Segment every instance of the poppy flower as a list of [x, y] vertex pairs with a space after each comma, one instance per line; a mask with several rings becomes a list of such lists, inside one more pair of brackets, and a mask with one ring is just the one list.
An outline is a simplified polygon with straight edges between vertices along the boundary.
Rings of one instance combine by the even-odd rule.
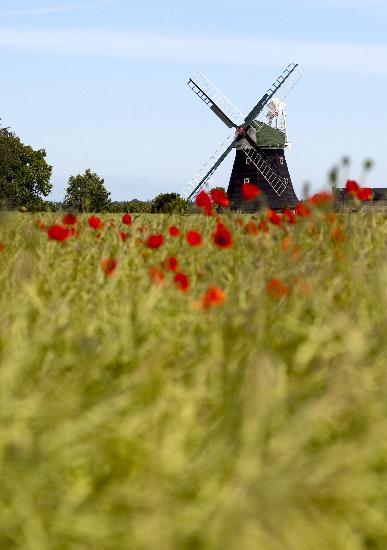
[[212, 215], [212, 202], [210, 197], [204, 190], [200, 192], [199, 192], [195, 200], [197, 206], [203, 209], [204, 213], [208, 215], [208, 216]]
[[167, 270], [172, 271], [176, 271], [178, 264], [176, 257], [171, 257], [167, 259], [165, 259], [162, 263], [162, 267]]
[[347, 238], [343, 231], [338, 227], [337, 227], [333, 229], [331, 233], [332, 240], [336, 242], [345, 242]]
[[101, 269], [104, 273], [107, 276], [111, 277], [116, 269], [117, 265], [117, 261], [114, 259], [110, 258], [106, 258], [101, 261]]
[[48, 237], [51, 239], [59, 241], [64, 241], [69, 238], [70, 234], [70, 230], [66, 227], [56, 224], [54, 224], [48, 228]]
[[37, 226], [41, 231], [45, 230], [46, 226], [46, 224], [42, 221], [44, 220], [38, 219], [37, 218], [36, 223]]
[[103, 223], [101, 219], [97, 216], [93, 215], [88, 218], [88, 225], [94, 229], [102, 229], [103, 227]]
[[160, 286], [164, 284], [165, 280], [165, 274], [155, 266], [150, 266], [149, 269], [148, 273], [150, 278], [153, 283]]
[[234, 222], [236, 226], [237, 225], [242, 227], [244, 224], [243, 219], [241, 218], [236, 218]]
[[288, 208], [285, 208], [282, 213], [283, 214], [283, 218], [290, 224], [295, 224], [296, 222], [296, 218], [292, 210]]
[[349, 193], [355, 194], [359, 191], [360, 187], [358, 183], [356, 181], [352, 180], [348, 180], [346, 183], [346, 191]]
[[271, 297], [279, 299], [280, 298], [289, 295], [290, 291], [290, 290], [289, 286], [284, 283], [279, 279], [275, 278], [272, 278], [267, 284], [267, 291]]
[[189, 289], [189, 280], [186, 274], [182, 273], [178, 273], [177, 272], [174, 278], [174, 282], [177, 288], [183, 292], [187, 292]]
[[147, 247], [152, 249], [156, 249], [160, 247], [163, 243], [164, 242], [164, 238], [162, 234], [158, 234], [149, 236], [147, 242]]
[[316, 206], [317, 206], [324, 203], [328, 203], [332, 201], [332, 193], [326, 191], [322, 191], [313, 195], [309, 200], [310, 203]]
[[63, 219], [63, 223], [66, 225], [73, 225], [77, 223], [77, 216], [71, 213], [68, 213], [64, 215]]
[[189, 230], [186, 235], [186, 239], [187, 241], [190, 246], [198, 246], [202, 244], [203, 240], [202, 236], [199, 231], [195, 230]]
[[219, 224], [217, 228], [217, 229], [213, 235], [214, 244], [219, 247], [222, 248], [230, 248], [233, 244], [233, 239], [231, 234], [227, 227], [221, 224]]
[[270, 229], [266, 221], [265, 220], [261, 220], [258, 225], [258, 229], [263, 232], [265, 233], [269, 233]]
[[0, 242], [0, 253], [2, 253], [3, 252], [5, 247], [4, 248], [4, 244]]
[[170, 226], [168, 230], [170, 236], [176, 237], [180, 235], [180, 233], [181, 233], [179, 228], [175, 226]]
[[269, 209], [267, 215], [267, 217], [270, 222], [271, 223], [275, 225], [281, 225], [281, 218], [279, 214], [276, 211]]
[[224, 291], [217, 287], [209, 287], [205, 294], [203, 298], [203, 303], [202, 301], [203, 308], [208, 308], [212, 306], [216, 306], [221, 305], [224, 301], [226, 297], [226, 295]]
[[301, 202], [297, 204], [295, 208], [295, 212], [298, 216], [303, 217], [307, 217], [311, 216], [312, 210], [304, 203]]
[[357, 194], [357, 198], [361, 201], [372, 200], [373, 196], [373, 190], [370, 188], [362, 188], [358, 190]]
[[123, 215], [122, 219], [122, 223], [126, 225], [131, 225], [132, 223], [132, 218], [130, 214], [128, 213], [127, 213]]
[[259, 234], [260, 231], [259, 228], [254, 222], [251, 221], [247, 223], [245, 227], [246, 232], [251, 235], [255, 235]]
[[281, 247], [283, 251], [283, 252], [287, 253], [289, 250], [293, 242], [293, 241], [292, 237], [288, 235], [288, 236], [285, 237], [282, 242]]
[[242, 186], [242, 193], [245, 200], [249, 201], [254, 199], [262, 193], [262, 192], [256, 185], [248, 183], [244, 183]]
[[69, 230], [69, 236], [72, 237], [72, 236], [79, 237], [79, 232], [76, 228], [72, 227], [70, 227]]
[[120, 231], [119, 234], [122, 241], [125, 242], [129, 236], [129, 233], [128, 232]]
[[230, 201], [226, 193], [223, 189], [216, 188], [212, 190], [211, 191], [211, 197], [213, 202], [218, 205], [225, 208], [229, 206], [230, 202]]

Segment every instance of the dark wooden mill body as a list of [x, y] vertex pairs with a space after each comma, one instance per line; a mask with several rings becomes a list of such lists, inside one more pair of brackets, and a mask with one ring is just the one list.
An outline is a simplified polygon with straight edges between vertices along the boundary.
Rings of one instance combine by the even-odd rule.
[[[275, 210], [281, 210], [287, 207], [294, 208], [299, 201], [294, 191], [285, 156], [286, 135], [281, 131], [259, 121], [256, 125], [256, 133], [250, 132], [251, 137], [259, 147], [262, 156], [282, 178], [287, 180], [287, 186], [279, 196], [261, 172], [252, 161], [251, 158], [255, 153], [244, 138], [236, 146], [236, 155], [227, 191], [231, 202], [231, 210], [254, 211], [263, 206]], [[257, 199], [250, 201], [244, 200], [242, 193], [242, 183], [253, 183], [263, 192]]]
[[[199, 73], [188, 81], [188, 85], [193, 91], [214, 113], [227, 127], [235, 129], [235, 134], [230, 136], [226, 141], [184, 188], [184, 194], [189, 200], [194, 198], [229, 154], [236, 148], [236, 155], [228, 188], [231, 210], [253, 211], [265, 206], [275, 210], [281, 210], [287, 207], [294, 208], [299, 202], [293, 188], [284, 152], [287, 146], [286, 121], [282, 100], [292, 88], [301, 76], [301, 71], [296, 63], [291, 63], [277, 79], [248, 114], [244, 117], [214, 85], [203, 75]], [[257, 185], [262, 192], [256, 200], [245, 201], [242, 194], [242, 187], [245, 182]], [[267, 105], [269, 109], [268, 121], [275, 122], [275, 127], [260, 121], [258, 117]], [[278, 129], [278, 118], [281, 113], [282, 120]], [[283, 96], [277, 96], [280, 89]], [[281, 110], [277, 110], [276, 105], [281, 106]]]

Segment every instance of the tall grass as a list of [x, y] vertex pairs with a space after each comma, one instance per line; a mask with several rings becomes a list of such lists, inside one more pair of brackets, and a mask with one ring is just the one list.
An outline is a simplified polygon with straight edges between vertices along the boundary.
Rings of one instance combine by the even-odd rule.
[[[85, 218], [80, 220], [80, 235], [62, 243], [52, 241], [36, 227], [36, 216], [18, 213], [1, 215], [0, 240], [5, 246], [0, 255], [0, 548], [29, 550], [194, 549], [223, 550], [385, 550], [387, 546], [387, 385], [386, 352], [387, 322], [387, 219], [380, 215], [348, 214], [336, 217], [318, 208], [311, 218], [300, 218], [296, 225], [271, 226], [268, 234], [249, 235], [236, 216], [224, 216], [224, 222], [233, 231], [233, 248], [219, 249], [211, 241], [215, 220], [199, 216], [138, 216], [129, 230], [132, 236], [122, 243], [117, 233], [121, 218], [113, 216], [117, 228], [105, 228], [99, 240]], [[149, 267], [174, 254], [192, 283], [187, 294], [177, 289], [169, 272], [164, 285], [153, 284], [148, 275]], [[191, 248], [183, 237], [169, 238], [167, 228], [174, 223], [184, 231], [196, 227], [205, 237], [204, 245]], [[227, 294], [223, 304], [203, 310], [201, 299], [208, 286], [217, 286]], [[166, 243], [154, 251], [138, 240], [162, 231]], [[271, 296], [266, 285], [276, 277], [290, 290], [281, 297]], [[106, 256], [117, 259], [117, 270], [106, 278], [99, 265]], [[56, 221], [53, 215], [45, 215], [46, 224]], [[243, 215], [244, 225], [252, 218]]]

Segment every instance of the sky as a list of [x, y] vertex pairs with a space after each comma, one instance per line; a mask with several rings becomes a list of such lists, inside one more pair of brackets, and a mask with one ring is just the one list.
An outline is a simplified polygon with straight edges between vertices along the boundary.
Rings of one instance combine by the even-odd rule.
[[[327, 172], [345, 156], [352, 158], [351, 177], [360, 178], [363, 159], [372, 158], [376, 165], [366, 181], [371, 187], [387, 187], [387, 34], [387, 0], [278, 0], [275, 4], [256, 0], [164, 0], [0, 0], [0, 51], [2, 74], [0, 117], [3, 125], [11, 127], [24, 142], [36, 148], [46, 148], [48, 162], [53, 165], [51, 200], [63, 199], [69, 176], [82, 173], [89, 168], [103, 177], [113, 200], [148, 199], [162, 192], [176, 191], [181, 194], [185, 185], [230, 134], [230, 130], [195, 96], [186, 84], [190, 76], [201, 70], [246, 115], [291, 61], [299, 63], [304, 74], [287, 98], [288, 132], [292, 148], [287, 151], [286, 156], [295, 189], [300, 194], [306, 180], [315, 191], [327, 186]], [[232, 153], [211, 179], [211, 184], [227, 187], [233, 159]]]

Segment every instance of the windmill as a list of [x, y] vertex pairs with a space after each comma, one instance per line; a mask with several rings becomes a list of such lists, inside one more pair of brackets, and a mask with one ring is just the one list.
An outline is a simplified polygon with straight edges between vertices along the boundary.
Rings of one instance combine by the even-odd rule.
[[[293, 188], [284, 153], [284, 149], [288, 146], [285, 106], [284, 99], [303, 73], [297, 64], [291, 63], [267, 91], [245, 118], [242, 114], [201, 72], [188, 80], [188, 85], [193, 91], [218, 117], [227, 127], [235, 130], [184, 188], [184, 195], [189, 199], [193, 199], [206, 184], [210, 178], [232, 150], [236, 148], [236, 155], [227, 192], [231, 202], [231, 208], [245, 211], [258, 209], [263, 203], [273, 209], [278, 210], [288, 207], [292, 208], [299, 202]], [[248, 203], [243, 199], [242, 190], [243, 183], [254, 183], [263, 191], [261, 197]], [[259, 121], [257, 117], [262, 113], [267, 106], [266, 122]]]

